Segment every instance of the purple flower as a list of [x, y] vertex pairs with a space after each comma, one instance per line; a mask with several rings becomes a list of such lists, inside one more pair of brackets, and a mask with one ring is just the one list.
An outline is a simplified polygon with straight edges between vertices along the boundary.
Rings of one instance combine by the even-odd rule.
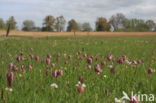
[[38, 61], [40, 60], [40, 57], [39, 56], [35, 56], [35, 60]]
[[47, 54], [47, 58], [49, 58], [50, 60], [51, 56], [50, 54], [49, 54]]
[[13, 63], [10, 63], [8, 66], [10, 70], [12, 70], [14, 65]]
[[90, 56], [87, 60], [88, 65], [89, 64], [92, 64], [93, 60]]
[[111, 67], [110, 70], [111, 73], [115, 73], [116, 71], [115, 67]]
[[121, 56], [117, 61], [118, 64], [123, 64], [124, 62], [124, 60]]
[[47, 58], [45, 62], [48, 66], [51, 62], [50, 58]]
[[55, 64], [53, 62], [51, 65], [52, 68], [55, 68]]
[[103, 71], [102, 70], [99, 64], [95, 66], [95, 71], [98, 75], [99, 74]]
[[110, 61], [114, 60], [113, 59], [113, 56], [111, 55], [106, 58]]
[[80, 76], [79, 79], [79, 80], [82, 84], [84, 80], [82, 76]]
[[12, 86], [14, 78], [14, 73], [13, 72], [9, 72], [8, 74], [7, 72], [7, 81], [9, 86]]

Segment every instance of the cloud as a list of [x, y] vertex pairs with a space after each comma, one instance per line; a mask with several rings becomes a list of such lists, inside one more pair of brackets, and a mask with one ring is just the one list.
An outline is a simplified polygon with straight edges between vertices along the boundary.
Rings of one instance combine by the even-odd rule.
[[84, 21], [91, 22], [92, 26], [93, 25], [97, 17], [102, 16], [107, 18], [108, 19], [114, 14], [120, 12], [124, 14], [128, 17], [132, 18], [134, 17], [146, 19], [151, 19], [156, 20], [156, 4], [155, 0], [97, 0], [99, 1], [93, 0], [0, 0], [0, 8], [1, 14], [0, 12], [0, 17], [5, 19], [5, 20], [10, 16], [15, 16], [15, 17], [19, 23], [19, 26], [21, 26], [23, 20], [27, 19], [31, 19], [35, 21], [37, 25], [41, 26], [42, 24], [43, 19], [45, 16], [50, 14], [54, 16], [64, 15], [66, 18], [68, 20], [73, 18], [80, 22], [86, 22]]

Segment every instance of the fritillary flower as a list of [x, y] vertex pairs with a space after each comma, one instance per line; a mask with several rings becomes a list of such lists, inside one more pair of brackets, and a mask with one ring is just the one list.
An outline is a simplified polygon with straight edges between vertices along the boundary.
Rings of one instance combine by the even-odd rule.
[[34, 55], [33, 54], [29, 54], [30, 59], [33, 59], [34, 57]]
[[65, 58], [67, 55], [66, 53], [63, 54]]
[[79, 93], [83, 93], [85, 91], [86, 85], [84, 83], [78, 82], [78, 84], [76, 84], [77, 90]]
[[58, 76], [62, 76], [63, 74], [63, 70], [58, 70], [57, 73]]
[[124, 60], [121, 56], [117, 61], [118, 64], [123, 64], [124, 62]]
[[98, 74], [100, 74], [102, 71], [101, 67], [99, 66], [101, 65], [96, 65], [95, 68], [95, 72]]
[[73, 67], [73, 70], [76, 70], [77, 68], [78, 67]]
[[58, 71], [54, 71], [53, 73], [52, 71], [52, 76], [56, 78], [58, 77], [57, 72]]
[[124, 99], [123, 101], [122, 97], [121, 99], [115, 98], [115, 103], [126, 103]]
[[21, 60], [20, 56], [15, 59], [19, 62], [21, 61]]
[[92, 64], [93, 60], [90, 56], [87, 60], [88, 65], [89, 64]]
[[83, 56], [81, 56], [77, 59], [82, 60], [83, 58]]
[[72, 59], [72, 56], [70, 55], [69, 54], [68, 59]]
[[90, 70], [92, 68], [91, 65], [87, 65], [87, 69]]
[[51, 58], [51, 54], [47, 54], [47, 58], [51, 59], [49, 58]]
[[117, 68], [114, 67], [110, 68], [110, 72], [113, 73], [117, 72], [116, 71], [116, 69]]
[[58, 85], [56, 83], [52, 83], [50, 86], [53, 88], [58, 88]]
[[50, 58], [47, 58], [45, 61], [45, 62], [48, 66], [51, 62]]
[[47, 76], [52, 72], [50, 70], [46, 69], [45, 72], [46, 76]]
[[111, 55], [106, 58], [110, 61], [114, 60], [113, 59], [113, 56]]
[[68, 64], [68, 60], [67, 62], [66, 60], [64, 64]]
[[33, 51], [33, 48], [29, 48], [30, 51]]
[[13, 71], [15, 71], [15, 72], [19, 70], [19, 69], [15, 64], [13, 67]]
[[55, 68], [55, 64], [53, 62], [51, 65], [52, 68]]
[[30, 65], [28, 65], [28, 69], [31, 70], [32, 68], [32, 66]]
[[5, 88], [5, 92], [6, 91], [12, 92], [14, 90], [11, 88]]
[[40, 60], [40, 57], [39, 56], [35, 56], [35, 60], [38, 61]]
[[58, 52], [57, 57], [60, 57], [62, 55], [59, 53]]
[[151, 74], [155, 72], [155, 70], [151, 68], [150, 67], [147, 71], [148, 74]]
[[133, 96], [133, 98], [132, 96], [129, 102], [130, 103], [139, 103], [139, 99], [138, 101], [137, 97]]
[[102, 63], [101, 61], [101, 67], [105, 66], [107, 64], [104, 60]]
[[22, 64], [20, 70], [21, 68], [21, 72], [25, 72], [24, 64]]
[[18, 53], [22, 56], [24, 53], [25, 52], [21, 51]]
[[12, 86], [14, 78], [14, 73], [13, 72], [9, 72], [8, 74], [7, 72], [7, 78], [8, 86]]
[[12, 70], [14, 65], [13, 63], [10, 63], [8, 66], [10, 70]]
[[84, 52], [83, 57], [87, 58], [88, 55], [85, 53]]
[[84, 79], [81, 75], [78, 80], [79, 80], [80, 83], [83, 83]]

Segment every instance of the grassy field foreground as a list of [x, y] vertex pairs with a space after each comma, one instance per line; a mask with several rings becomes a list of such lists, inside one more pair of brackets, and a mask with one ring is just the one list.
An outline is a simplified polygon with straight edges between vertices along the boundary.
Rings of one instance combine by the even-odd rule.
[[[155, 35], [150, 37], [49, 37], [41, 38], [19, 37], [10, 37], [6, 39], [0, 41], [0, 94], [1, 96], [0, 103], [114, 103], [114, 98], [119, 98], [123, 96], [121, 91], [124, 91], [129, 94], [133, 91], [135, 93], [152, 94], [156, 95], [156, 75], [155, 71], [156, 67], [156, 39]], [[6, 75], [10, 72], [14, 72], [14, 78], [10, 86], [8, 86], [7, 79]], [[78, 90], [81, 84], [85, 84], [87, 86]], [[8, 65], [12, 63], [14, 67], [9, 69]], [[12, 88], [12, 92], [5, 89], [7, 88]], [[78, 81], [82, 83], [77, 86]], [[149, 70], [154, 70], [150, 73]], [[149, 103], [147, 102], [140, 102], [143, 103]], [[156, 101], [152, 102], [155, 103]]]

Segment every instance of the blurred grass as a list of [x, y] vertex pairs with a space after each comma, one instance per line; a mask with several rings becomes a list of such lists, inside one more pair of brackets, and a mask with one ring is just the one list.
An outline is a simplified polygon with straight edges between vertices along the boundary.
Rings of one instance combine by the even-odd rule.
[[[38, 38], [24, 37], [12, 36], [8, 38], [0, 41], [0, 90], [1, 90], [7, 87], [6, 80], [6, 74], [8, 71], [8, 65], [10, 62], [17, 63], [19, 67], [22, 63], [26, 65], [31, 64], [34, 68], [30, 71], [26, 70], [25, 74], [20, 72], [15, 73], [15, 78], [13, 86], [13, 92], [9, 93], [6, 93], [6, 98], [9, 103], [114, 103], [114, 98], [117, 97], [119, 98], [122, 97], [122, 90], [130, 94], [132, 90], [136, 93], [140, 92], [144, 94], [156, 94], [156, 74], [148, 75], [146, 72], [149, 67], [156, 69], [156, 36], [146, 37], [50, 37]], [[144, 61], [144, 64], [139, 65], [136, 67], [132, 67], [126, 64], [120, 65], [115, 62], [113, 65], [115, 65], [118, 71], [114, 74], [110, 73], [108, 67], [104, 67], [102, 74], [98, 75], [92, 70], [86, 70], [86, 60], [84, 59], [81, 61], [76, 59], [76, 52], [79, 50], [89, 55], [93, 55], [101, 61], [106, 60], [106, 56], [111, 54], [115, 56], [115, 58], [125, 55], [131, 60], [136, 60], [140, 59]], [[56, 69], [63, 68], [64, 72], [63, 76], [58, 78], [54, 78], [51, 76], [45, 77], [44, 73], [46, 66], [42, 64], [38, 63], [34, 61], [27, 60], [21, 63], [16, 62], [16, 58], [18, 55], [20, 50], [24, 51], [26, 57], [30, 53], [29, 48], [33, 48], [33, 55], [39, 55], [43, 60], [48, 53], [52, 54], [52, 62], [56, 64], [55, 56], [58, 52], [62, 54], [66, 53], [73, 56], [73, 60], [69, 61], [70, 65], [65, 65], [64, 63], [66, 59], [62, 57], [56, 67]], [[84, 76], [84, 81], [87, 87], [85, 93], [81, 94], [77, 93], [75, 85], [76, 85], [79, 76]], [[50, 88], [50, 83], [57, 83], [59, 87], [58, 89], [54, 89]], [[77, 70], [73, 71], [72, 68], [78, 64], [80, 64]], [[109, 94], [107, 96], [104, 92], [105, 90], [109, 90]], [[92, 64], [98, 64], [101, 62], [95, 62]], [[19, 77], [19, 73], [23, 75], [22, 77]], [[102, 77], [107, 74], [107, 78]], [[69, 85], [65, 84], [69, 81]], [[64, 70], [65, 67], [68, 70]], [[112, 64], [111, 62], [107, 65]]]

